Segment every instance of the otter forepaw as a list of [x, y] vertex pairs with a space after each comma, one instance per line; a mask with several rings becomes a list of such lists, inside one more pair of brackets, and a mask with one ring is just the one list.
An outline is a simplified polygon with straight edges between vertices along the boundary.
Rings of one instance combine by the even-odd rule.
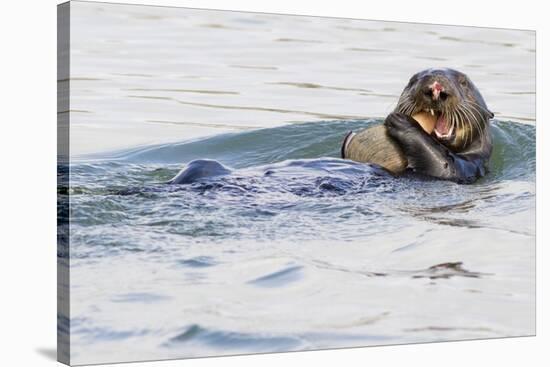
[[410, 142], [412, 137], [420, 134], [425, 134], [423, 130], [419, 129], [418, 124], [409, 116], [399, 113], [390, 113], [386, 118], [384, 124], [389, 135], [400, 143], [404, 144]]
[[406, 129], [408, 128], [410, 124], [408, 120], [408, 116], [405, 115], [400, 113], [395, 112], [391, 112], [386, 118], [384, 122], [384, 123], [387, 128], [392, 130], [397, 129]]

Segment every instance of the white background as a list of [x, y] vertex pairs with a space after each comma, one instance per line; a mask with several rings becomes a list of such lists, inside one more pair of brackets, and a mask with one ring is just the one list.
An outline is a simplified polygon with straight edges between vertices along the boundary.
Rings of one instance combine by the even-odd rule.
[[[0, 366], [39, 366], [55, 364], [56, 328], [56, 6], [57, 0], [13, 1], [0, 4], [0, 215], [0, 270], [1, 274], [0, 331]], [[375, 1], [340, 0], [331, 2], [286, 0], [255, 1], [251, 0], [205, 0], [171, 1], [135, 0], [140, 3], [223, 9], [405, 21], [528, 29], [537, 29], [537, 311], [537, 337], [338, 350], [142, 363], [134, 366], [188, 366], [192, 367], [231, 366], [328, 365], [371, 366], [401, 365], [414, 366], [548, 366], [550, 343], [548, 317], [548, 264], [549, 229], [548, 222], [548, 195], [545, 191], [549, 173], [543, 169], [543, 162], [548, 162], [548, 149], [543, 146], [550, 138], [545, 123], [548, 116], [548, 68], [549, 20], [542, 1], [472, 1], [468, 0], [402, 1], [389, 0]]]

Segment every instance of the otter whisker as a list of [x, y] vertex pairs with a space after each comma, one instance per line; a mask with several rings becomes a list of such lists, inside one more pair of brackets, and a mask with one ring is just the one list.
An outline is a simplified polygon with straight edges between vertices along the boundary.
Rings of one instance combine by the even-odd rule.
[[411, 115], [415, 112], [416, 106], [413, 100], [407, 100], [405, 104], [402, 107], [401, 111], [398, 112], [400, 112], [407, 115]]
[[409, 98], [402, 98], [398, 103], [396, 110], [397, 112], [405, 114], [410, 114], [415, 107], [414, 105], [414, 101], [413, 101]]
[[458, 131], [458, 127], [460, 127], [460, 137], [463, 142], [463, 148], [465, 145], [466, 140], [465, 136], [466, 132], [465, 130], [463, 121], [461, 121], [459, 111], [455, 109], [456, 110], [452, 110], [453, 122], [453, 128], [456, 124], [456, 127], [454, 131]]
[[[472, 107], [471, 110], [480, 117], [480, 120], [484, 120], [485, 118], [481, 112], [473, 105], [469, 105]], [[481, 136], [483, 135], [485, 131], [481, 125], [480, 126], [479, 120], [476, 119], [476, 123], [478, 128], [478, 132], [480, 135]]]
[[461, 106], [461, 107], [464, 112], [465, 113], [471, 117], [471, 120], [468, 119], [468, 120], [472, 127], [473, 127], [477, 130], [478, 134], [481, 134], [482, 132], [478, 122], [474, 114], [469, 107], [465, 105]]
[[416, 106], [413, 100], [411, 99], [410, 98], [407, 102], [407, 108], [405, 109], [405, 113], [409, 115], [410, 115], [415, 111], [416, 107]]
[[472, 112], [468, 110], [465, 106], [460, 106], [459, 108], [464, 117], [464, 121], [465, 125], [467, 123], [469, 127], [469, 131], [470, 143], [473, 141], [474, 131], [474, 129], [478, 131], [478, 127], [476, 125], [476, 121], [475, 117], [472, 113]]
[[480, 104], [474, 101], [469, 101], [469, 103], [477, 107], [487, 114], [489, 118], [495, 117], [492, 111], [490, 111], [487, 107]]
[[480, 115], [480, 119], [483, 120], [487, 119], [489, 117], [485, 115], [484, 116], [484, 112], [486, 112], [486, 110], [480, 110], [480, 108], [475, 108], [478, 107], [482, 107], [478, 105], [472, 105], [475, 106], [473, 109], [476, 113]]
[[465, 147], [467, 142], [468, 142], [467, 138], [471, 141], [472, 137], [471, 136], [471, 129], [466, 129], [466, 124], [469, 124], [468, 119], [464, 112], [459, 105], [458, 107], [457, 105], [456, 112], [459, 117], [458, 118], [460, 122], [462, 131], [461, 135], [464, 141], [463, 142], [463, 147]]
[[[466, 135], [466, 128], [465, 130], [463, 121], [461, 121], [459, 113], [459, 111], [455, 110], [453, 110], [453, 115], [455, 122], [456, 120], [457, 130], [460, 125], [460, 133], [461, 139], [463, 142], [463, 147], [465, 146], [466, 140], [465, 133]], [[456, 128], [455, 131], [457, 131]]]
[[[460, 117], [463, 132], [463, 136], [467, 136], [467, 139], [466, 137], [464, 138], [463, 147], [466, 147], [467, 145], [472, 143], [473, 139], [473, 132], [471, 127], [471, 123], [468, 122], [469, 120], [465, 114], [462, 110], [463, 109], [457, 109], [457, 113]], [[467, 130], [466, 125], [467, 123], [469, 127]]]
[[409, 102], [409, 104], [406, 111], [409, 113], [410, 113], [414, 112], [415, 108], [416, 108], [414, 104], [415, 103]]
[[481, 121], [485, 120], [485, 118], [481, 113], [481, 112], [471, 105], [467, 105], [467, 110], [473, 115], [478, 115], [480, 119], [476, 119], [474, 120], [476, 129], [479, 135], [479, 136], [483, 136], [487, 133], [486, 132], [483, 126], [482, 127], [479, 121]]

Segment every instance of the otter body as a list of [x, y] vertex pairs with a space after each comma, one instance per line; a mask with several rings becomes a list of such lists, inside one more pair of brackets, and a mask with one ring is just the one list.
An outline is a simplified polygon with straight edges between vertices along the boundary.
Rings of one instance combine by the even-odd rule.
[[174, 178], [167, 182], [170, 184], [190, 184], [202, 179], [205, 179], [213, 177], [226, 175], [231, 173], [231, 170], [220, 163], [216, 161], [207, 159], [199, 159], [190, 162], [187, 166], [178, 173]]
[[414, 75], [403, 91], [394, 112], [387, 116], [383, 125], [367, 129], [357, 133], [349, 133], [344, 140], [341, 157], [363, 162], [375, 163], [396, 174], [407, 170], [437, 178], [455, 181], [461, 183], [471, 183], [486, 173], [486, 167], [492, 151], [492, 141], [489, 128], [489, 121], [494, 115], [487, 107], [479, 91], [466, 75], [453, 69], [428, 69]]

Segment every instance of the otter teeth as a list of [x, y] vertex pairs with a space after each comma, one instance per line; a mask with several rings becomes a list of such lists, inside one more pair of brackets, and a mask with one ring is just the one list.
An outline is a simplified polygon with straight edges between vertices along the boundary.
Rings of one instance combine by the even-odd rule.
[[454, 126], [451, 126], [451, 127], [447, 133], [445, 134], [440, 133], [437, 129], [434, 129], [434, 133], [435, 132], [437, 137], [440, 138], [446, 138], [451, 137], [454, 131]]
[[430, 112], [433, 117], [434, 115], [434, 110], [432, 109], [430, 109]]

